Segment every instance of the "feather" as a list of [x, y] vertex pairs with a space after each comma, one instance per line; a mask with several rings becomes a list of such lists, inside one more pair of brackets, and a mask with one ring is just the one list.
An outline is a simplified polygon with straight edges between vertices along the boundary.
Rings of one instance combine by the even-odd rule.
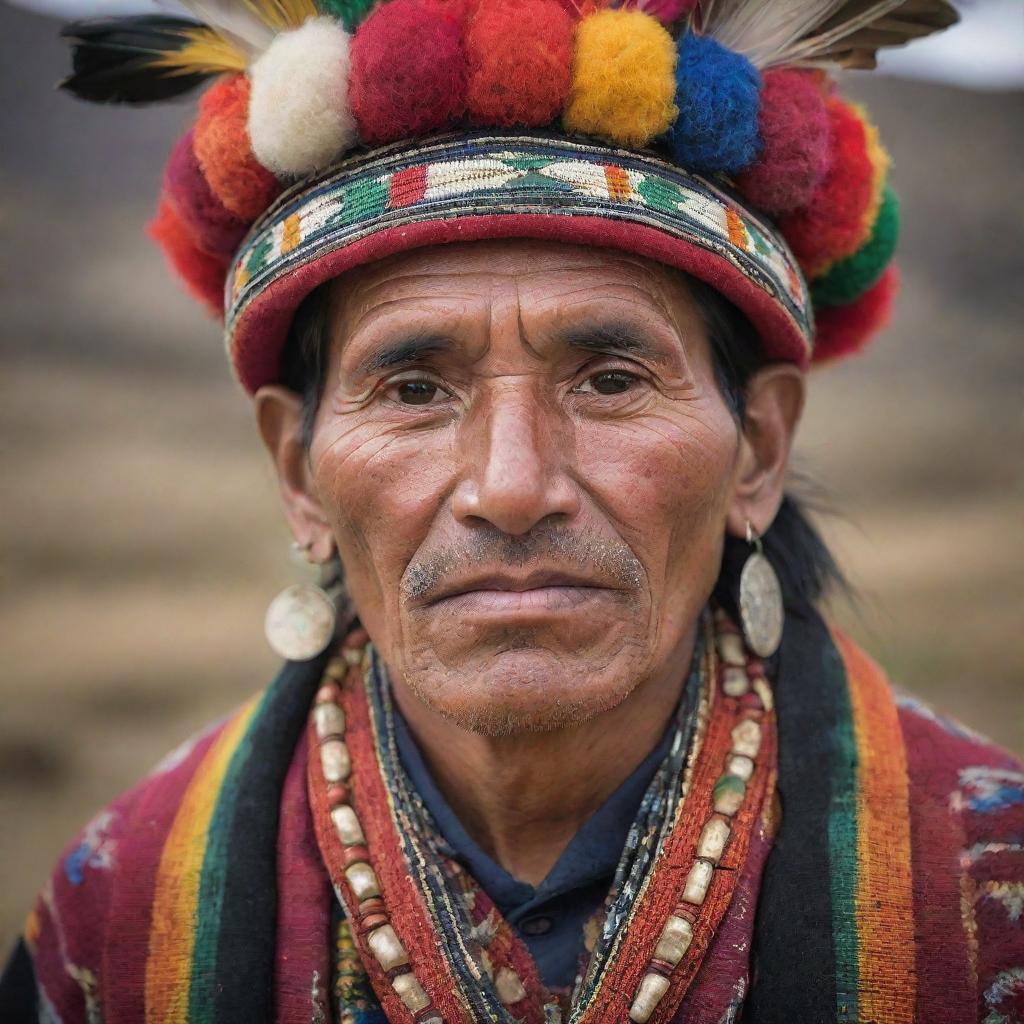
[[877, 49], [900, 45], [948, 27], [959, 19], [949, 0], [702, 0], [697, 20], [699, 30], [747, 57], [759, 68], [787, 64], [873, 67]]
[[275, 36], [274, 29], [254, 11], [248, 0], [181, 0], [181, 4], [198, 21], [213, 29], [236, 46], [251, 59], [263, 52]]
[[909, 0], [889, 6], [887, 11], [879, 11], [880, 3], [871, 4], [850, 2], [811, 36], [802, 40], [793, 55], [794, 59], [804, 62], [836, 64], [840, 66], [874, 67], [878, 49], [901, 46], [917, 38], [922, 38], [956, 24], [960, 16], [947, 0]]
[[245, 56], [211, 30], [192, 21], [176, 17], [148, 15], [115, 19], [95, 19], [70, 23], [61, 30], [61, 36], [69, 40], [72, 50], [72, 74], [59, 83], [59, 87], [91, 102], [144, 104], [169, 99], [192, 90], [212, 75], [245, 67]]
[[178, 0], [198, 21], [207, 25], [232, 42], [253, 59], [266, 49], [277, 33], [298, 27], [308, 18], [317, 16], [319, 12], [314, 0]]

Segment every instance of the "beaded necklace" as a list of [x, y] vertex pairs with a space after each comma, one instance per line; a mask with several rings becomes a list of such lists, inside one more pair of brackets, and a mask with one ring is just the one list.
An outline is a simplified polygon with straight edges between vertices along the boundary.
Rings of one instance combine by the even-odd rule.
[[752, 834], [774, 784], [775, 733], [772, 696], [760, 663], [745, 649], [740, 633], [721, 611], [706, 617], [698, 685], [687, 688], [670, 753], [644, 798], [589, 958], [568, 1002], [545, 988], [527, 950], [487, 896], [461, 866], [446, 856], [419, 798], [409, 787], [395, 750], [387, 675], [364, 629], [353, 629], [327, 667], [311, 713], [308, 782], [319, 847], [363, 965], [388, 1021], [423, 1024], [492, 1021], [496, 1024], [608, 1024], [630, 1020], [640, 1024], [669, 1022], [697, 972], [730, 901]]

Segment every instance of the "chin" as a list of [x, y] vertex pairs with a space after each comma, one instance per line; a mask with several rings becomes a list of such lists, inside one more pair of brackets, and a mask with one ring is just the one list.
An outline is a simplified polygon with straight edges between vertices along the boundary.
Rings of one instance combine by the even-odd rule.
[[643, 678], [643, 673], [620, 648], [617, 656], [569, 655], [513, 642], [498, 650], [472, 656], [459, 663], [446, 662], [444, 666], [412, 665], [402, 675], [408, 688], [426, 707], [467, 731], [494, 737], [561, 730], [583, 724], [623, 702]]

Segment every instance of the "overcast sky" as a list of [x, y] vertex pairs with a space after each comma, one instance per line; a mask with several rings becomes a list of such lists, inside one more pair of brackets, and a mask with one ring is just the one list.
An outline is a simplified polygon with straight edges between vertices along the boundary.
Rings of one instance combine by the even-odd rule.
[[[1024, 88], [1024, 4], [1019, 0], [957, 0], [963, 21], [953, 29], [899, 50], [884, 51], [881, 61], [882, 70], [894, 75], [938, 80], [973, 88], [1006, 89]], [[180, 10], [172, 0], [159, 3], [154, 0], [8, 0], [16, 5], [65, 19], [132, 13]]]

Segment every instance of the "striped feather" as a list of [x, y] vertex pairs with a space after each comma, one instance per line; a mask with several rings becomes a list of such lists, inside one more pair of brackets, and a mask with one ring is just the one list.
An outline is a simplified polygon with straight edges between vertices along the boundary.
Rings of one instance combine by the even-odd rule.
[[759, 68], [789, 64], [873, 67], [878, 49], [900, 45], [944, 29], [956, 23], [958, 15], [948, 0], [702, 0], [699, 18], [700, 30], [729, 48], [745, 55]]
[[265, 50], [276, 34], [299, 26], [309, 18], [317, 16], [319, 12], [313, 0], [179, 0], [196, 19], [232, 41], [252, 58]]
[[[143, 104], [166, 100], [188, 92], [199, 85], [211, 74], [236, 67], [240, 56], [225, 46], [215, 58], [209, 30], [189, 20], [165, 16], [138, 16], [118, 19], [96, 19], [74, 22], [62, 27], [61, 36], [69, 41], [72, 53], [72, 74], [59, 83], [59, 87], [91, 102]], [[204, 59], [198, 61], [191, 55], [198, 50]]]
[[186, 34], [187, 40], [180, 50], [174, 52], [168, 51], [154, 59], [154, 66], [166, 68], [169, 74], [200, 74], [213, 75], [228, 72], [245, 72], [247, 65], [246, 56], [227, 39], [213, 30], [204, 26], [188, 30]]

